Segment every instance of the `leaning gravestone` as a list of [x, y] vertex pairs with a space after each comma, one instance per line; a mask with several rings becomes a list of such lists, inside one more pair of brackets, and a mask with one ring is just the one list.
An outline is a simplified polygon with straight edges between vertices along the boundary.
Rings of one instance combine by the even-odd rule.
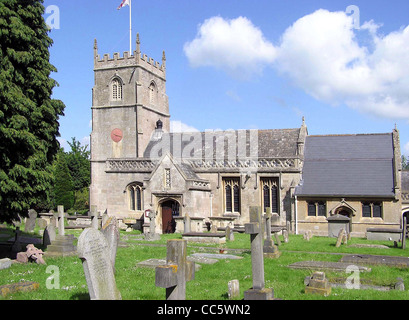
[[149, 232], [145, 234], [145, 240], [150, 241], [160, 240], [160, 235], [156, 233], [156, 212], [154, 211], [150, 211], [149, 214], [150, 221]]
[[115, 265], [117, 250], [120, 239], [120, 233], [118, 227], [117, 220], [115, 217], [111, 216], [111, 218], [110, 216], [104, 225], [103, 225], [101, 230], [107, 241], [110, 255], [111, 262], [114, 269], [115, 271]]
[[108, 243], [101, 231], [93, 228], [86, 228], [81, 234], [78, 240], [78, 255], [82, 262], [86, 280], [88, 287], [91, 300], [121, 300], [121, 295], [116, 285], [115, 278], [109, 251]]

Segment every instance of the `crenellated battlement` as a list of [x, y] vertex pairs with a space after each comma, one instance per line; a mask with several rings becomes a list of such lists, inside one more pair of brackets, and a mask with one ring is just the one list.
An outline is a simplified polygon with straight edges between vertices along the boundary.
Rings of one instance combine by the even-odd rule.
[[162, 62], [156, 61], [152, 58], [145, 54], [141, 54], [140, 45], [139, 34], [137, 34], [136, 49], [132, 54], [128, 51], [123, 52], [122, 56], [117, 52], [114, 53], [112, 58], [108, 52], [101, 57], [98, 52], [98, 47], [96, 38], [94, 41], [94, 70], [103, 69], [116, 69], [124, 67], [139, 66], [164, 78], [166, 74], [166, 58], [165, 53], [163, 50], [162, 58]]

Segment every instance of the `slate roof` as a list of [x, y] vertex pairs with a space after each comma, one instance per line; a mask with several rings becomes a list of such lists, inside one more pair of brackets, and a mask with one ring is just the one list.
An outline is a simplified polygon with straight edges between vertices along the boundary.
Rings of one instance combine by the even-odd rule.
[[[216, 157], [216, 141], [224, 140], [224, 158], [230, 157], [229, 153], [229, 141], [227, 137], [231, 134], [237, 145], [243, 141], [243, 137], [246, 137], [244, 141], [246, 148], [246, 157], [254, 154], [259, 158], [265, 158], [269, 159], [276, 158], [292, 158], [297, 157], [297, 143], [300, 132], [300, 128], [295, 129], [254, 130], [239, 130], [207, 132], [182, 133], [163, 133], [160, 140], [151, 139], [144, 153], [144, 157], [151, 159], [159, 158], [167, 152], [175, 156], [181, 152], [176, 149], [181, 148], [182, 152], [187, 152], [186, 156], [198, 159], [203, 159], [208, 156], [206, 152], [210, 151], [213, 143], [213, 156]], [[258, 141], [256, 144], [252, 143], [252, 135], [256, 132]], [[194, 156], [191, 152], [192, 148], [197, 152]], [[235, 151], [237, 157], [239, 151], [237, 147]], [[181, 141], [178, 144], [177, 140]], [[209, 137], [213, 135], [211, 139]]]
[[392, 134], [381, 134], [343, 135], [311, 136], [306, 137], [304, 165], [301, 184], [296, 188], [296, 196], [342, 196], [368, 197], [372, 196], [381, 197], [394, 197], [393, 153], [393, 139]]

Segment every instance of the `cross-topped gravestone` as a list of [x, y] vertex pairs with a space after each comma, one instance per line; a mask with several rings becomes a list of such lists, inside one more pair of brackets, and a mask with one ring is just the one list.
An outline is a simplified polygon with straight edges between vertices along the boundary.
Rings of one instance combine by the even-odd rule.
[[160, 235], [156, 233], [156, 212], [152, 210], [150, 211], [149, 212], [150, 224], [149, 228], [149, 232], [145, 234], [145, 240], [151, 241], [160, 240]]
[[264, 241], [263, 252], [265, 257], [272, 258], [276, 258], [280, 257], [281, 253], [279, 252], [278, 248], [274, 243], [271, 236], [271, 218], [272, 214], [271, 212], [271, 208], [266, 208], [265, 221], [266, 219], [266, 240]]
[[81, 234], [78, 240], [78, 255], [82, 262], [91, 300], [121, 300], [121, 295], [116, 285], [113, 268], [109, 252], [108, 243], [101, 231], [93, 228], [86, 228]]
[[263, 244], [263, 234], [262, 215], [260, 207], [250, 207], [250, 223], [245, 224], [245, 233], [250, 234], [251, 244], [252, 270], [253, 284], [252, 288], [244, 292], [244, 300], [268, 300], [273, 299], [274, 295], [273, 289], [269, 288], [265, 288], [264, 271]]
[[155, 285], [162, 288], [166, 288], [166, 300], [186, 300], [186, 282], [194, 279], [195, 271], [195, 263], [187, 260], [187, 240], [168, 240], [167, 245], [167, 261], [166, 265], [156, 267], [155, 280]]

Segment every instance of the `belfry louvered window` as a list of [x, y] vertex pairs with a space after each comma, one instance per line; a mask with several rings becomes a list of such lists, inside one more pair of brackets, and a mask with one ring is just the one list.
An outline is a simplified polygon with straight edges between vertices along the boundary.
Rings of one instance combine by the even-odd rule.
[[111, 88], [112, 92], [112, 100], [115, 101], [122, 100], [123, 94], [122, 85], [121, 81], [117, 78], [116, 78], [112, 80]]

